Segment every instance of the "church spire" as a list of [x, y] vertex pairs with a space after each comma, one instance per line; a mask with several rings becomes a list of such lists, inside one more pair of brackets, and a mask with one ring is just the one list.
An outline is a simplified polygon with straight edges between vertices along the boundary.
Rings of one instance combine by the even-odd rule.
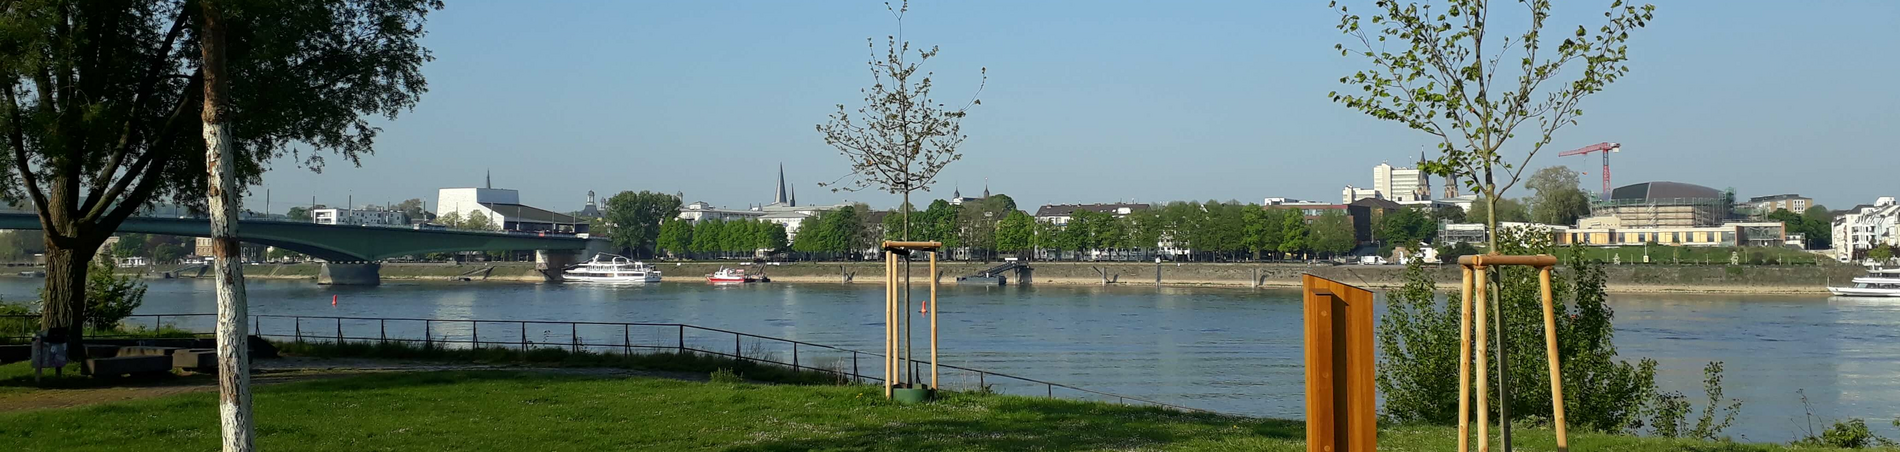
[[796, 201], [795, 184], [790, 184], [788, 192], [788, 204], [794, 207], [798, 205]]
[[781, 162], [778, 177], [778, 185], [774, 200], [774, 203], [783, 205], [789, 202], [789, 198], [784, 176], [783, 164]]
[[988, 179], [986, 176], [982, 197], [986, 199], [990, 197], [991, 195], [988, 185]]
[[492, 170], [485, 170], [485, 188], [492, 189]]

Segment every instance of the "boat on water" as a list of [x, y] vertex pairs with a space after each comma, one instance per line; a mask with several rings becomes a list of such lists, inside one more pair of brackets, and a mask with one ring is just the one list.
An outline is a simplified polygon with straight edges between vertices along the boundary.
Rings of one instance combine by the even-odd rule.
[[770, 282], [770, 278], [761, 274], [748, 274], [745, 269], [722, 267], [718, 271], [707, 276], [708, 281], [712, 283], [741, 283]]
[[1872, 269], [1867, 276], [1854, 278], [1851, 286], [1841, 287], [1829, 286], [1828, 290], [1835, 296], [1851, 297], [1900, 297], [1900, 269]]
[[567, 281], [601, 283], [656, 283], [662, 280], [662, 272], [647, 264], [616, 255], [602, 253], [595, 256], [587, 262], [570, 268], [563, 273], [563, 278]]

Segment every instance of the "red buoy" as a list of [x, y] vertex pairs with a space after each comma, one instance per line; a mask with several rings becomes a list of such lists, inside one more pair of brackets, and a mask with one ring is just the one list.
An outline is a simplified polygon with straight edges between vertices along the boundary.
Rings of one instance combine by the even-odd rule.
[[338, 302], [338, 297], [337, 295], [333, 295], [332, 304], [332, 306], [336, 306]]

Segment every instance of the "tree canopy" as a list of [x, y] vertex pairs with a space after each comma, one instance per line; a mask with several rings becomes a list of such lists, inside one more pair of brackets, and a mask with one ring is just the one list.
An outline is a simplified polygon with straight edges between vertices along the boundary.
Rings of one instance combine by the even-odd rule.
[[636, 254], [649, 255], [657, 251], [657, 239], [661, 232], [661, 221], [679, 216], [681, 201], [675, 195], [646, 191], [622, 191], [606, 200], [603, 215], [610, 226], [609, 237], [615, 247], [633, 250]]
[[1578, 173], [1564, 166], [1554, 166], [1540, 169], [1527, 180], [1526, 186], [1535, 192], [1529, 199], [1530, 219], [1537, 223], [1556, 225], [1575, 225], [1577, 220], [1590, 214], [1591, 196], [1579, 187]]

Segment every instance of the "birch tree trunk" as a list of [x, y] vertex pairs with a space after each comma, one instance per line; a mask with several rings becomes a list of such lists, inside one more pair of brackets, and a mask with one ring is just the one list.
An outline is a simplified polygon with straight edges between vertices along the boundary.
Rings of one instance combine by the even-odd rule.
[[237, 230], [238, 203], [232, 137], [225, 125], [223, 116], [229, 85], [225, 68], [225, 29], [221, 12], [212, 0], [201, 0], [202, 16], [201, 42], [205, 93], [202, 117], [208, 173], [208, 202], [210, 211], [218, 310], [216, 336], [218, 354], [219, 416], [222, 433], [222, 449], [226, 452], [247, 452], [254, 449], [249, 370], [248, 346], [245, 330], [248, 315]]

